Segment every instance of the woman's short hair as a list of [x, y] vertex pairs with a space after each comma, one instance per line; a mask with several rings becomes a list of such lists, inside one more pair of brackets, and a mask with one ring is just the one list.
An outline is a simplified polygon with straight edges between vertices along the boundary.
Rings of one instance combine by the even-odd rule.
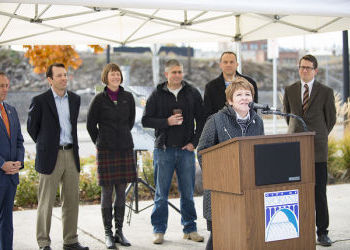
[[119, 66], [117, 64], [113, 63], [110, 63], [106, 65], [105, 66], [101, 74], [101, 80], [104, 84], [108, 85], [108, 73], [111, 71], [116, 71], [120, 73], [121, 77], [121, 84], [123, 81], [123, 76]]
[[227, 87], [225, 91], [226, 97], [226, 101], [234, 101], [232, 100], [234, 92], [240, 89], [250, 90], [251, 94], [252, 94], [252, 98], [254, 98], [255, 93], [253, 85], [246, 79], [242, 77], [236, 77], [232, 83]]

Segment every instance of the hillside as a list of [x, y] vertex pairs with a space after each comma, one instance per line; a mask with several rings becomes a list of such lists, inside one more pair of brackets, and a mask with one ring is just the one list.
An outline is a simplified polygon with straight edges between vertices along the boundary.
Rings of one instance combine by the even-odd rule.
[[[0, 70], [5, 71], [11, 79], [11, 91], [41, 91], [47, 89], [48, 84], [44, 74], [38, 75], [33, 72], [32, 67], [28, 62], [28, 59], [23, 56], [23, 52], [19, 52], [5, 49], [0, 49]], [[97, 55], [85, 52], [79, 54], [84, 62], [78, 70], [69, 70], [69, 83], [72, 90], [91, 88], [100, 83], [100, 75], [107, 57], [103, 54]], [[113, 53], [110, 60], [124, 66], [129, 66], [130, 77], [128, 85], [152, 86], [152, 60], [151, 55], [147, 54], [140, 55], [138, 54], [118, 55]], [[206, 83], [220, 74], [219, 64], [217, 60], [209, 59], [191, 59], [191, 73], [188, 75], [188, 62], [186, 56], [177, 58], [184, 64], [185, 78], [196, 86], [203, 90]], [[242, 73], [250, 76], [256, 80], [259, 90], [266, 90], [267, 91], [272, 89], [272, 64], [268, 62], [261, 64], [243, 61], [242, 69]], [[327, 83], [336, 91], [341, 92], [342, 86], [342, 67], [341, 60], [328, 62], [328, 71], [322, 65], [319, 69], [318, 79], [322, 82]], [[288, 67], [278, 66], [278, 90], [298, 79], [297, 67]], [[159, 76], [162, 81], [165, 80], [163, 72], [164, 70], [164, 61], [170, 58], [160, 57], [160, 71]]]

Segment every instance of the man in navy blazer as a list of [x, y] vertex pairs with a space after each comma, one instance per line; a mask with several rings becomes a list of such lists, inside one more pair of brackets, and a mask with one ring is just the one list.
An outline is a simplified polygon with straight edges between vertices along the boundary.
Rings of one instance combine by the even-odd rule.
[[79, 177], [80, 167], [78, 150], [77, 127], [77, 123], [80, 105], [80, 96], [66, 89], [68, 85], [67, 78], [67, 72], [63, 64], [56, 63], [49, 66], [46, 73], [47, 79], [51, 87], [49, 90], [33, 98], [29, 109], [27, 125], [28, 132], [36, 144], [36, 151], [35, 168], [39, 175], [37, 222], [36, 235], [38, 244], [40, 249], [51, 250], [51, 244], [50, 233], [52, 212], [58, 187], [60, 187], [60, 193], [62, 204], [63, 250], [89, 250], [78, 242], [77, 227], [79, 203]]
[[6, 98], [9, 86], [9, 80], [3, 72], [0, 72], [0, 110], [2, 111], [0, 115], [0, 195], [0, 250], [12, 250], [13, 240], [13, 217], [12, 213], [17, 186], [19, 183], [18, 171], [23, 167], [24, 156], [23, 137], [21, 131], [20, 123], [15, 108], [4, 102]]

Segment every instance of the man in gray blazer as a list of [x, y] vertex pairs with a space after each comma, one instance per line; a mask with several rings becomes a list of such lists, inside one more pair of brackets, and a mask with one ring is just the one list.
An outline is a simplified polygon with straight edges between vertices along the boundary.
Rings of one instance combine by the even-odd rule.
[[[318, 64], [316, 58], [311, 55], [306, 55], [299, 60], [299, 75], [301, 80], [285, 88], [284, 101], [283, 99], [284, 111], [287, 113], [292, 113], [303, 118], [309, 130], [316, 132], [314, 143], [315, 145], [315, 181], [316, 179], [315, 192], [316, 224], [317, 228], [317, 241], [324, 246], [331, 246], [332, 242], [328, 236], [328, 230], [329, 220], [327, 198], [326, 194], [327, 174], [328, 142], [328, 136], [336, 122], [336, 111], [333, 90], [314, 79], [318, 72]], [[288, 128], [288, 133], [303, 132], [303, 128], [299, 121], [293, 118], [287, 118]]]

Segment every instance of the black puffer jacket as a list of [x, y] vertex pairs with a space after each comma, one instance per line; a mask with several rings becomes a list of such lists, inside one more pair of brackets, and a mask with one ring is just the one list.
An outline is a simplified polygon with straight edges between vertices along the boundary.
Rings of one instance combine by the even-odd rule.
[[104, 91], [95, 96], [90, 106], [87, 117], [87, 129], [93, 142], [94, 142], [98, 150], [124, 150], [133, 149], [134, 146], [131, 131], [134, 125], [135, 119], [135, 102], [131, 93], [126, 91], [120, 85], [119, 90], [117, 104], [114, 104], [112, 100], [108, 97], [107, 86]]
[[[177, 136], [182, 138], [182, 146], [183, 146], [191, 142], [195, 148], [198, 143], [200, 135], [204, 125], [205, 116], [202, 98], [198, 90], [193, 87], [184, 81], [182, 83], [183, 87], [178, 94], [177, 98], [167, 89], [167, 82], [159, 84], [148, 99], [146, 105], [142, 119], [142, 123], [144, 127], [153, 128], [155, 129], [155, 148], [163, 148], [168, 145], [172, 145], [172, 142], [168, 140], [168, 135], [176, 130]], [[168, 126], [167, 118], [171, 116], [174, 108], [180, 108], [183, 110], [183, 124], [180, 126]], [[177, 128], [171, 128], [173, 127], [179, 127]]]

